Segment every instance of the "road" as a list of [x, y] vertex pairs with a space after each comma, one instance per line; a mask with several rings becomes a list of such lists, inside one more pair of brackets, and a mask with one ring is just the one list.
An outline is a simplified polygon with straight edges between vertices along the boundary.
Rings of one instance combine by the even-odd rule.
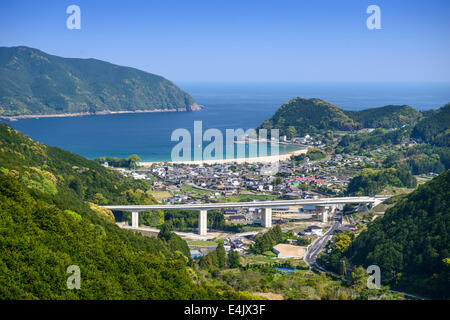
[[[333, 223], [330, 229], [322, 236], [317, 239], [308, 247], [307, 251], [304, 256], [304, 261], [310, 268], [313, 267], [321, 272], [332, 274], [333, 276], [337, 276], [336, 274], [323, 268], [319, 266], [316, 262], [317, 257], [320, 251], [323, 250], [335, 231], [342, 223], [342, 211], [335, 215], [337, 216]], [[392, 290], [388, 289], [389, 292], [403, 294], [411, 298], [421, 300], [426, 300], [426, 298], [422, 297], [412, 294], [404, 292]]]
[[317, 239], [311, 244], [308, 246], [307, 251], [304, 256], [304, 260], [306, 264], [310, 267], [314, 266], [317, 268], [322, 269], [316, 264], [316, 260], [319, 253], [321, 251], [325, 248], [326, 245], [333, 235], [336, 229], [341, 225], [342, 221], [342, 212], [336, 213], [336, 215], [331, 226], [327, 232], [323, 235]]
[[293, 200], [281, 200], [263, 201], [241, 202], [215, 203], [187, 204], [165, 205], [119, 205], [101, 206], [103, 207], [112, 210], [136, 212], [163, 209], [177, 209], [198, 210], [202, 210], [228, 208], [248, 208], [252, 207], [259, 208], [266, 208], [281, 207], [295, 205], [303, 205], [307, 204], [314, 205], [334, 205], [350, 203], [374, 203], [384, 201], [387, 197], [337, 197], [335, 198], [303, 199]]

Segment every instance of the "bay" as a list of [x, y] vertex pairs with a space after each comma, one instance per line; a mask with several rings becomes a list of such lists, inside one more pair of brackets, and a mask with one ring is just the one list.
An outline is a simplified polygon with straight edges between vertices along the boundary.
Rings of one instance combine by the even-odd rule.
[[[178, 143], [171, 141], [171, 133], [178, 128], [183, 128], [193, 132], [194, 121], [202, 121], [203, 131], [214, 127], [224, 132], [228, 129], [244, 129], [255, 128], [266, 119], [270, 118], [283, 103], [294, 97], [319, 98], [332, 103], [346, 110], [359, 110], [393, 104], [397, 105], [408, 104], [420, 110], [427, 110], [440, 107], [450, 102], [450, 84], [446, 83], [224, 83], [176, 82], [181, 88], [191, 94], [198, 104], [206, 106], [203, 110], [196, 112], [185, 112], [122, 114], [59, 118], [25, 119], [8, 123], [16, 129], [43, 143], [63, 148], [91, 159], [104, 156], [127, 157], [132, 154], [138, 154], [143, 161], [170, 161], [172, 148]], [[280, 153], [291, 151], [292, 147], [280, 146]]]

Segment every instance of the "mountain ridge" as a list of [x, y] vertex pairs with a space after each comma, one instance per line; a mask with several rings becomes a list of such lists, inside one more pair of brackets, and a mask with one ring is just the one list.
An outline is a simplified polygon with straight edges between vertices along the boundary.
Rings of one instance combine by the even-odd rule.
[[18, 117], [26, 115], [52, 115], [75, 114], [79, 115], [121, 112], [194, 111], [200, 108], [190, 95], [180, 89], [172, 82], [163, 77], [134, 68], [116, 65], [108, 62], [96, 59], [65, 58], [48, 54], [38, 49], [21, 46], [16, 47], [0, 47], [0, 116], [7, 117]]
[[296, 97], [283, 104], [270, 119], [265, 120], [257, 129], [270, 129], [275, 128], [280, 129], [280, 135], [285, 135], [291, 138], [297, 135], [322, 132], [330, 130], [334, 131], [336, 130], [349, 131], [367, 128], [385, 128], [390, 129], [406, 125], [414, 125], [424, 117], [421, 112], [407, 105], [403, 105], [399, 106], [391, 105], [375, 108], [366, 109], [359, 111], [348, 111], [326, 101], [315, 98], [310, 99], [306, 98]]

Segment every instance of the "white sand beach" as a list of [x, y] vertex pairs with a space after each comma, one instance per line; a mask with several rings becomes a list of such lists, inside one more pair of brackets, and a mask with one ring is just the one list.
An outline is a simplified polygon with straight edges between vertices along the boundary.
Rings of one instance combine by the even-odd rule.
[[145, 161], [136, 163], [140, 166], [148, 167], [154, 164], [168, 163], [171, 164], [187, 164], [196, 165], [205, 164], [209, 165], [213, 164], [236, 163], [273, 163], [279, 161], [283, 161], [287, 160], [292, 156], [294, 156], [307, 153], [307, 148], [301, 149], [278, 155], [265, 156], [259, 157], [252, 157], [244, 158], [228, 159], [206, 160], [179, 161], [173, 162], [172, 161], [146, 162]]

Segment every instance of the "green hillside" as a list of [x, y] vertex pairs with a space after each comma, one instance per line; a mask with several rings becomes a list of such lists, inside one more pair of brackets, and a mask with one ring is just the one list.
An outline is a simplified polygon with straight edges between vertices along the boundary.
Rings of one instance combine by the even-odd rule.
[[59, 148], [45, 145], [35, 141], [4, 124], [0, 124], [0, 172], [15, 176], [21, 183], [50, 195], [56, 195], [70, 199], [74, 197], [97, 204], [155, 203], [155, 199], [143, 191], [150, 190], [150, 184], [143, 180], [135, 180], [122, 176], [119, 172], [107, 169], [95, 162]]
[[450, 147], [450, 103], [434, 111], [421, 121], [415, 126], [412, 133], [412, 137], [424, 142], [439, 146], [443, 146]]
[[281, 106], [271, 119], [264, 121], [259, 128], [268, 129], [276, 128], [280, 129], [280, 135], [286, 135], [292, 137], [320, 131], [333, 130], [351, 130], [357, 128], [357, 124], [338, 107], [332, 104], [319, 99], [294, 98]]
[[[111, 212], [100, 208], [95, 204], [108, 203], [154, 203], [154, 199], [145, 192], [150, 187], [144, 182], [139, 182], [121, 176], [110, 169], [105, 168], [94, 162], [60, 149], [47, 146], [34, 141], [5, 125], [0, 125], [0, 299], [233, 299], [252, 298], [250, 294], [221, 289], [197, 280], [193, 264], [188, 255], [186, 243], [174, 234], [164, 239], [144, 237], [116, 226]], [[69, 276], [66, 272], [69, 265], [79, 265], [81, 273], [81, 289], [69, 290], [65, 284]]]
[[359, 111], [343, 111], [345, 113], [364, 128], [398, 128], [404, 125], [413, 126], [420, 120], [422, 116], [421, 112], [407, 105], [398, 106], [394, 105], [389, 105], [383, 107], [366, 109]]
[[379, 266], [381, 270], [381, 279], [383, 284], [388, 284], [393, 287], [435, 298], [450, 298], [450, 195], [450, 171], [446, 171], [426, 184], [419, 186], [417, 190], [398, 202], [395, 206], [387, 210], [384, 216], [369, 224], [367, 231], [363, 231], [352, 244], [351, 252], [353, 252], [352, 262], [366, 267], [374, 264]]
[[164, 109], [183, 109], [190, 110], [195, 104], [194, 100], [186, 93], [179, 89], [175, 84], [160, 76], [145, 72], [132, 68], [120, 66], [94, 59], [64, 58], [48, 54], [36, 49], [21, 46], [19, 47], [0, 47], [0, 116], [11, 116], [37, 114], [55, 114], [88, 112], [93, 113], [107, 110], [112, 111], [125, 111]]
[[281, 106], [275, 114], [269, 119], [264, 121], [259, 128], [269, 129], [276, 128], [280, 129], [280, 135], [286, 135], [290, 138], [295, 136], [328, 131], [338, 131], [342, 130], [346, 131], [364, 128], [383, 128], [387, 129], [400, 127], [405, 125], [412, 126], [417, 123], [423, 116], [420, 112], [409, 106], [393, 106], [393, 105], [359, 111], [345, 111], [338, 107], [332, 104], [319, 99], [294, 98]]

